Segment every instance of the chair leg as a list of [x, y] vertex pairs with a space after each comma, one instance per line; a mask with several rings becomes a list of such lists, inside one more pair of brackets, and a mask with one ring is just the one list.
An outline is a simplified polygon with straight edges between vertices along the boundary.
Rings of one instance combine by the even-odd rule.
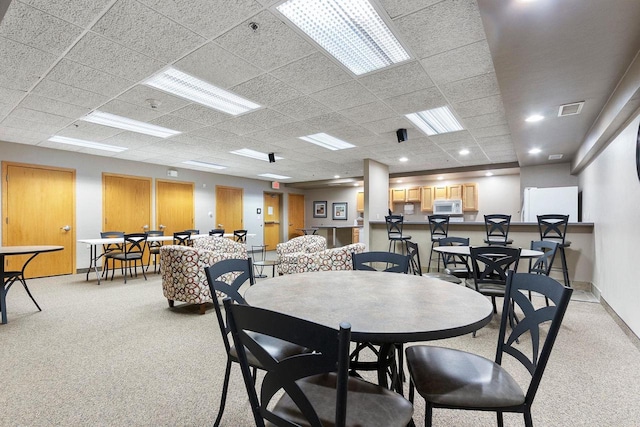
[[497, 426], [499, 427], [503, 427], [504, 423], [503, 418], [503, 414], [501, 411], [497, 411], [496, 416], [497, 414]]
[[425, 413], [425, 427], [432, 427], [433, 406], [430, 402], [426, 402]]
[[174, 307], [174, 300], [172, 300], [168, 299], [167, 302], [168, 300], [168, 304], [170, 308]]
[[40, 307], [30, 292], [29, 288], [27, 286], [26, 282], [22, 277], [20, 280], [24, 288], [28, 295], [34, 303], [40, 312], [41, 311], [42, 311]]
[[206, 305], [207, 304], [203, 303], [199, 305], [199, 313], [200, 315], [204, 315], [206, 312]]
[[560, 247], [561, 261], [562, 263], [563, 275], [565, 286], [570, 287], [570, 283], [568, 270], [566, 256], [565, 252], [564, 247]]
[[220, 425], [226, 402], [226, 398], [228, 390], [229, 381], [230, 377], [231, 361], [228, 357], [225, 371], [225, 375], [223, 383], [223, 387], [218, 414], [214, 423], [214, 427], [216, 427]]
[[533, 427], [532, 417], [531, 415], [530, 408], [526, 408], [523, 414], [525, 422], [525, 426], [528, 427]]

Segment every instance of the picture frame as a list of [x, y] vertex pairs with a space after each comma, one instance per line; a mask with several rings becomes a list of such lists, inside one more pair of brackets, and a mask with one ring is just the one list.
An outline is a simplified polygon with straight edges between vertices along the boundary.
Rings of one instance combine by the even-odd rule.
[[313, 204], [313, 218], [327, 218], [327, 201], [314, 201]]
[[332, 204], [332, 212], [333, 214], [332, 219], [335, 220], [347, 220], [347, 219], [348, 213], [347, 215], [348, 209], [347, 211], [348, 203], [346, 202], [338, 202]]

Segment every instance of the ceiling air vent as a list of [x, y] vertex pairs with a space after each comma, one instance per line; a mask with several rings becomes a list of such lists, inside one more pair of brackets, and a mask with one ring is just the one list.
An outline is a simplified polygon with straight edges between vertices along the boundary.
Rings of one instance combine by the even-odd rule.
[[580, 102], [578, 102], [562, 105], [559, 108], [558, 117], [562, 117], [567, 116], [576, 115], [580, 113], [584, 104], [584, 101]]
[[553, 155], [549, 155], [548, 159], [551, 160], [558, 160], [562, 158], [563, 156], [563, 154], [551, 154]]

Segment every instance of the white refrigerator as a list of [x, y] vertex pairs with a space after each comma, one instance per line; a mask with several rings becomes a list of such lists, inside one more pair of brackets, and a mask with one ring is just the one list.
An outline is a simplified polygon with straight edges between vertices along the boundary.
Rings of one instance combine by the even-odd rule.
[[525, 187], [523, 197], [522, 222], [537, 222], [537, 215], [550, 214], [558, 214], [569, 215], [569, 222], [578, 222], [578, 186], [571, 186], [567, 187], [555, 187], [547, 188]]

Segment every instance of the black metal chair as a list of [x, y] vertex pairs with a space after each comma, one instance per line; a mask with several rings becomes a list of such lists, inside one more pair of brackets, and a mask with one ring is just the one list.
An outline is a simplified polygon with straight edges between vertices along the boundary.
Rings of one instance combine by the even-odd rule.
[[[558, 243], [551, 241], [532, 241], [530, 248], [533, 250], [544, 252], [542, 255], [535, 259], [531, 258], [529, 260], [529, 273], [549, 276], [553, 262], [557, 253]], [[531, 292], [529, 292], [529, 298], [531, 301]], [[548, 306], [548, 298], [546, 302]]]
[[565, 286], [571, 286], [570, 282], [565, 250], [567, 248], [571, 245], [571, 242], [566, 240], [566, 234], [570, 215], [553, 214], [539, 215], [537, 217], [541, 241], [553, 241], [557, 243], [561, 258], [563, 275]]
[[413, 275], [418, 275], [423, 276], [419, 252], [418, 244], [411, 241], [406, 241], [407, 250], [407, 254], [409, 257], [409, 268]]
[[190, 246], [191, 246], [191, 233], [190, 233], [186, 231], [181, 231], [183, 232], [174, 232], [173, 235], [173, 245]]
[[[415, 390], [426, 399], [425, 426], [431, 427], [433, 408], [460, 409], [497, 412], [497, 426], [503, 426], [503, 413], [522, 413], [527, 427], [533, 427], [531, 407], [540, 383], [569, 302], [572, 290], [546, 276], [524, 273], [515, 274], [511, 271], [508, 275], [496, 354], [494, 361], [474, 354], [454, 349], [421, 345], [407, 348], [406, 355], [410, 376], [409, 399], [413, 402]], [[505, 353], [511, 355], [525, 367], [531, 376], [526, 393], [501, 364]], [[523, 291], [540, 293], [553, 302], [553, 306], [536, 309], [526, 297]], [[516, 306], [524, 313], [519, 323], [507, 334], [507, 327], [510, 322], [511, 312]], [[523, 345], [516, 345], [519, 338], [531, 340], [530, 357]], [[541, 325], [550, 322], [545, 336]]]
[[[465, 256], [447, 253], [442, 252], [441, 255], [444, 267], [443, 272], [427, 273], [426, 276], [448, 281], [452, 283], [461, 284], [465, 280], [471, 278], [471, 271], [469, 267], [467, 257]], [[444, 237], [439, 240], [439, 246], [469, 246], [469, 238], [457, 237]]]
[[247, 231], [248, 230], [241, 229], [239, 230], [234, 230], [233, 235], [234, 233], [234, 238], [236, 242], [245, 243], [246, 243]]
[[190, 233], [192, 235], [196, 235], [200, 234], [200, 230], [198, 229], [188, 229], [183, 231]]
[[[352, 264], [353, 270], [381, 271], [408, 274], [410, 256], [391, 252], [377, 251], [371, 251], [373, 252], [354, 253], [352, 257]], [[381, 267], [383, 263], [385, 267]]]
[[[431, 248], [428, 265], [428, 271], [431, 271], [431, 267], [432, 257], [434, 250], [435, 244], [439, 242], [439, 240], [448, 236], [448, 228], [450, 219], [449, 215], [429, 215], [428, 218], [430, 230], [431, 238]], [[437, 264], [438, 266], [437, 271], [440, 272], [440, 264], [441, 254], [437, 252]]]
[[393, 252], [396, 252], [396, 243], [400, 241], [401, 247], [401, 252], [406, 249], [406, 241], [411, 240], [411, 235], [403, 235], [403, 227], [404, 217], [401, 215], [389, 215], [384, 217], [385, 218], [389, 242], [389, 252], [392, 252], [392, 245], [393, 247]]
[[[110, 268], [115, 268], [114, 262], [112, 258], [115, 254], [123, 252], [123, 244], [119, 242], [120, 243], [111, 243], [103, 245], [103, 255], [104, 259], [102, 275], [104, 277], [108, 277], [109, 265], [109, 261], [111, 261], [112, 267]], [[126, 233], [118, 231], [106, 231], [100, 233], [101, 238], [117, 238], [122, 239]]]
[[509, 228], [510, 227], [511, 215], [494, 214], [484, 216], [485, 221], [486, 235], [485, 244], [490, 245], [498, 245], [505, 246], [513, 243], [513, 240], [508, 238]]
[[224, 237], [225, 230], [223, 229], [219, 229], [213, 229], [209, 231], [209, 235], [211, 236], [215, 236]]
[[473, 283], [473, 288], [484, 295], [490, 296], [493, 303], [494, 313], [497, 313], [496, 297], [504, 297], [506, 288], [507, 272], [510, 269], [517, 270], [521, 250], [518, 248], [513, 248], [502, 246], [490, 246], [486, 247], [470, 247], [470, 255]]
[[[147, 272], [151, 263], [151, 257], [153, 254], [154, 273], [156, 273], [157, 267], [157, 260], [160, 253], [160, 247], [164, 244], [160, 241], [147, 240], [148, 259], [146, 269]], [[163, 230], [151, 230], [146, 233], [147, 234], [147, 238], [152, 237], [157, 237], [165, 235]]]
[[[147, 244], [147, 233], [130, 233], [124, 235], [123, 244], [124, 249], [122, 253], [114, 254], [112, 258], [119, 261], [123, 264], [124, 276], [124, 282], [126, 285], [127, 279], [127, 270], [129, 276], [133, 277], [131, 270], [131, 263], [133, 263], [135, 275], [137, 278], [137, 265], [139, 260], [144, 279], [147, 280], [144, 267], [142, 262], [143, 258], [144, 250]], [[114, 272], [112, 269], [112, 275], [111, 280], [113, 280]]]
[[[393, 427], [406, 426], [411, 420], [413, 409], [411, 404], [399, 394], [377, 385], [349, 376], [349, 355], [350, 325], [342, 322], [338, 330], [280, 313], [245, 305], [233, 304], [230, 299], [225, 299], [224, 304], [247, 391], [256, 426], [265, 427], [265, 420], [276, 426], [353, 426], [376, 425]], [[261, 340], [266, 337], [310, 350], [304, 353], [275, 358], [269, 351], [269, 347]], [[250, 370], [251, 366], [248, 350], [266, 372], [262, 383], [259, 399]]]

